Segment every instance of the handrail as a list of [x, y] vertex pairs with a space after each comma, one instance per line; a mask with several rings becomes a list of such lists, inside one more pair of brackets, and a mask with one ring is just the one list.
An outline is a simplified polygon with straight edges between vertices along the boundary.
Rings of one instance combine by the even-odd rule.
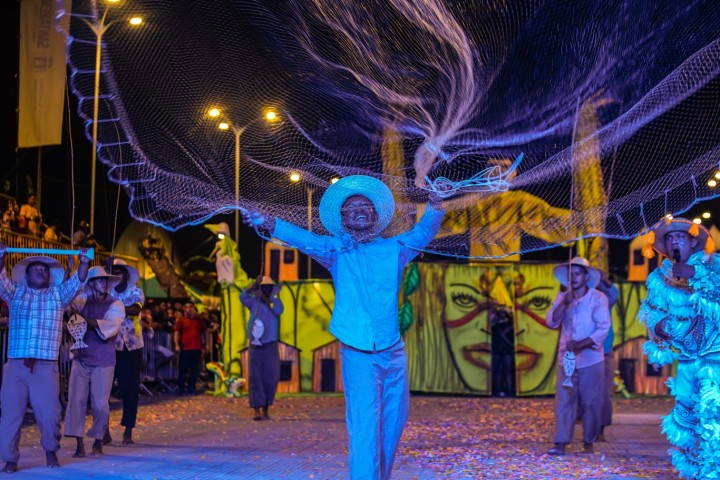
[[[33, 236], [0, 230], [0, 242], [11, 248], [52, 249], [65, 249], [70, 250], [71, 246], [65, 243], [49, 241], [39, 238]], [[91, 261], [91, 265], [104, 265], [105, 260], [111, 256], [111, 252], [95, 250], [95, 259]], [[14, 253], [7, 253], [5, 256], [8, 262], [5, 264], [10, 267], [27, 255]], [[125, 261], [133, 267], [138, 268], [139, 262], [139, 258], [123, 255], [115, 254], [114, 257]], [[65, 255], [46, 255], [58, 260], [64, 267], [67, 256]]]

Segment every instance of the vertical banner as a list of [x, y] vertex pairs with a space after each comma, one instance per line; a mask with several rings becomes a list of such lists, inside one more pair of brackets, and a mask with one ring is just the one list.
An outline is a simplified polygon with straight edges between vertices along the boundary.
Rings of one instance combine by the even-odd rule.
[[[56, 13], [54, 0], [21, 0], [19, 77], [19, 105], [18, 148], [25, 148], [61, 144], [63, 113], [63, 104], [66, 76], [66, 45], [64, 36], [55, 29], [55, 19]], [[71, 0], [64, 0], [65, 8], [68, 12], [71, 7]], [[69, 16], [63, 16], [64, 21], [69, 22]]]

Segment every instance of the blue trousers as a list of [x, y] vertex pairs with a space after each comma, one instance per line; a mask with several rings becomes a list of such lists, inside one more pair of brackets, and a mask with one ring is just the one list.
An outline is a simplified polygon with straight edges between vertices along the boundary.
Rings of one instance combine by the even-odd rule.
[[343, 382], [346, 405], [346, 419], [349, 441], [349, 459], [350, 477], [354, 480], [385, 480], [390, 478], [396, 451], [409, 414], [409, 388], [407, 366], [407, 359], [404, 342], [400, 341], [386, 350], [370, 352], [358, 350], [343, 344], [340, 350]]

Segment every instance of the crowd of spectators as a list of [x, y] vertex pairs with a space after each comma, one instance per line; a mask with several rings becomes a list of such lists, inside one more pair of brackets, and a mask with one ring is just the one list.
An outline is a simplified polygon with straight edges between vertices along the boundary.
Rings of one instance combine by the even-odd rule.
[[[156, 332], [163, 331], [168, 333], [172, 333], [178, 318], [183, 315], [183, 304], [184, 299], [167, 300], [167, 299], [151, 299], [146, 299], [146, 308], [151, 309], [153, 320], [153, 328]], [[208, 331], [215, 332], [219, 331], [220, 327], [220, 312], [216, 310], [203, 309], [199, 314], [205, 321]]]
[[20, 205], [17, 199], [10, 195], [0, 193], [0, 210], [2, 214], [0, 225], [0, 230], [9, 233], [15, 233], [44, 239], [45, 241], [72, 244], [77, 248], [93, 248], [97, 250], [104, 250], [103, 246], [96, 240], [94, 234], [90, 231], [88, 222], [81, 219], [71, 237], [61, 230], [61, 223], [57, 218], [45, 223], [42, 215], [37, 206], [37, 197], [33, 194], [28, 195], [25, 203]]
[[[185, 299], [176, 299], [172, 300], [164, 299], [156, 299], [148, 298], [146, 301], [145, 307], [150, 309], [152, 316], [152, 328], [157, 333], [162, 332], [172, 338], [175, 326], [179, 317], [183, 316], [183, 307]], [[219, 310], [215, 310], [204, 308], [198, 314], [205, 322], [206, 328], [211, 338], [206, 351], [206, 361], [219, 358], [221, 344], [220, 325], [220, 318], [221, 314]]]

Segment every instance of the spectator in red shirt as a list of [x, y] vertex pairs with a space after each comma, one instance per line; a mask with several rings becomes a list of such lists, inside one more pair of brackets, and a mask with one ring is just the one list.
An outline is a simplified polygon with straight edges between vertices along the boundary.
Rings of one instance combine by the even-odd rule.
[[174, 328], [174, 335], [175, 351], [179, 353], [178, 395], [194, 395], [196, 382], [199, 372], [201, 359], [204, 355], [206, 326], [203, 318], [199, 316], [195, 305], [191, 302], [186, 302], [183, 308], [183, 315], [178, 318]]

